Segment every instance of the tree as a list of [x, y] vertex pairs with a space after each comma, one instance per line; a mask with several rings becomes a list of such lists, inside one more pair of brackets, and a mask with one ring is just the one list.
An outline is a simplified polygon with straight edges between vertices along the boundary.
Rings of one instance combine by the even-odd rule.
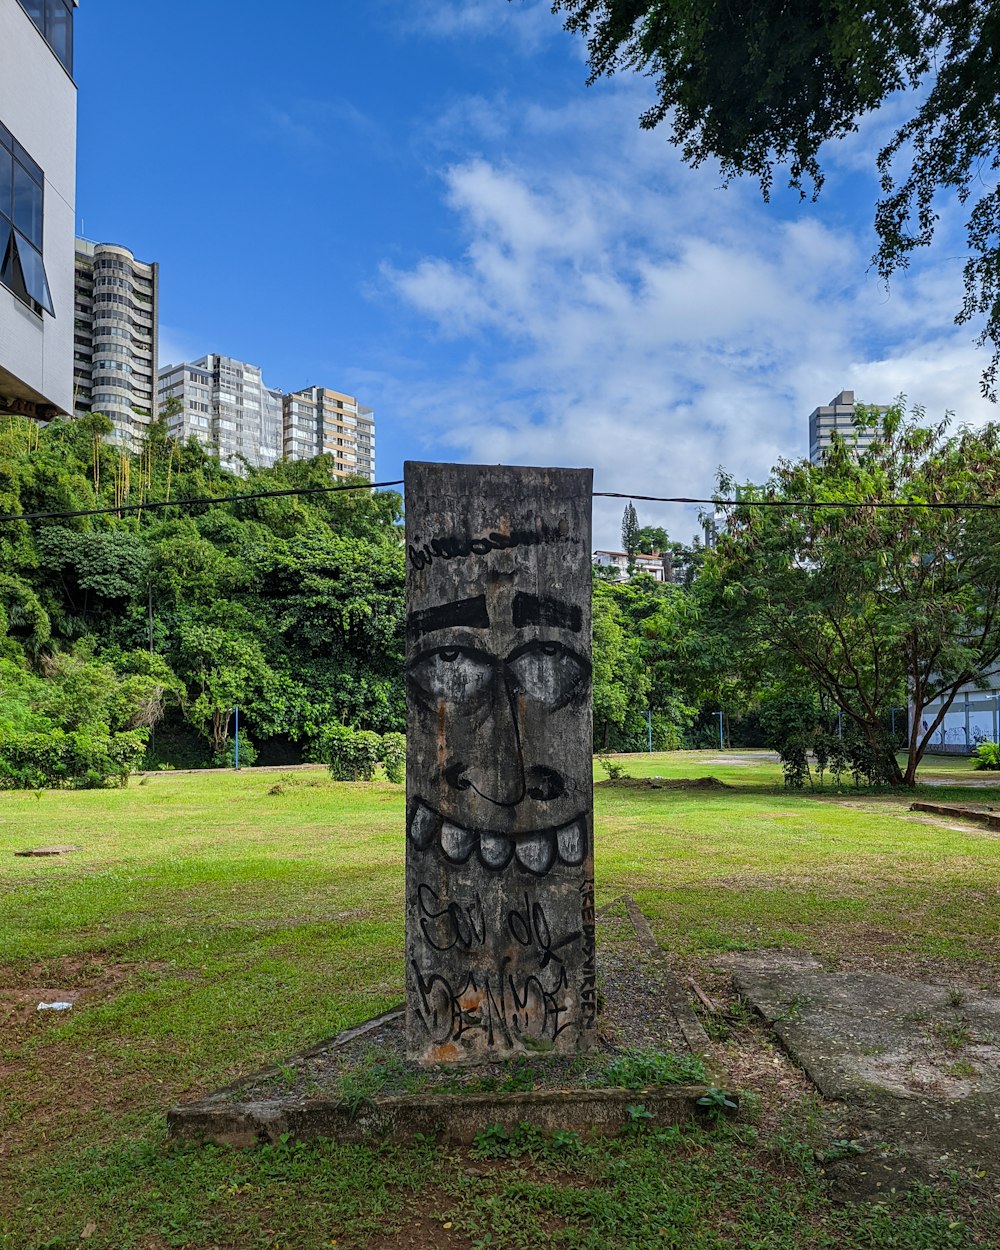
[[630, 577], [635, 569], [635, 556], [638, 549], [639, 533], [639, 528], [636, 510], [631, 501], [625, 506], [621, 527], [621, 536], [623, 549], [628, 558], [628, 570]]
[[670, 543], [668, 533], [663, 527], [655, 526], [641, 526], [637, 533], [637, 550], [645, 554], [662, 553], [669, 549]]
[[984, 394], [996, 401], [1000, 343], [1000, 187], [992, 174], [1000, 165], [997, 137], [1000, 113], [995, 67], [1000, 28], [1000, 10], [987, 0], [821, 0], [762, 0], [752, 5], [716, 0], [554, 0], [553, 9], [566, 13], [565, 27], [588, 38], [590, 82], [626, 67], [655, 77], [657, 99], [639, 120], [649, 130], [666, 121], [673, 141], [692, 168], [715, 157], [726, 181], [745, 174], [757, 179], [767, 200], [779, 167], [787, 167], [790, 187], [817, 197], [824, 179], [819, 157], [822, 144], [857, 130], [860, 119], [902, 91], [910, 91], [908, 114], [875, 159], [882, 195], [874, 212], [879, 244], [873, 261], [884, 280], [906, 268], [914, 251], [931, 243], [938, 217], [935, 206], [939, 193], [954, 190], [960, 202], [969, 206], [964, 299], [955, 322], [979, 324], [978, 344], [990, 343], [992, 355], [981, 380]]
[[[782, 461], [764, 486], [740, 486], [722, 474], [719, 490], [741, 502], [725, 507], [727, 524], [715, 550], [707, 556], [700, 586], [715, 597], [710, 619], [732, 637], [731, 653], [761, 676], [800, 682], [842, 710], [845, 729], [864, 739], [884, 780], [913, 786], [920, 760], [960, 689], [970, 683], [985, 686], [988, 674], [1000, 664], [1000, 512], [961, 505], [1000, 498], [1000, 427], [993, 425], [948, 436], [946, 420], [925, 429], [919, 408], [908, 419], [898, 404], [882, 416], [872, 408], [856, 418], [877, 428], [869, 448], [853, 452], [838, 436], [824, 465]], [[889, 710], [908, 698], [912, 707], [905, 768], [898, 766], [888, 725]], [[922, 711], [939, 698], [941, 706], [924, 729]], [[882, 500], [904, 501], [913, 508], [875, 507]], [[805, 500], [805, 506], [754, 506]]]
[[645, 709], [649, 688], [649, 680], [643, 664], [639, 642], [628, 630], [628, 624], [617, 601], [614, 584], [595, 579], [592, 617], [593, 639], [593, 713], [595, 750], [612, 750], [619, 744], [614, 740], [622, 730], [631, 709]]

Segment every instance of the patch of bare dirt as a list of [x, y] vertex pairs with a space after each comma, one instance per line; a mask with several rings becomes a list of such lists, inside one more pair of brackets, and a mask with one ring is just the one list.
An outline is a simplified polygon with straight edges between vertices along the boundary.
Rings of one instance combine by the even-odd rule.
[[911, 814], [904, 817], [911, 823], [916, 823], [933, 826], [961, 833], [984, 837], [988, 839], [1000, 840], [1000, 831], [974, 823], [955, 823], [942, 818], [924, 815]]
[[728, 1087], [742, 1094], [751, 1093], [760, 1099], [758, 1126], [764, 1136], [776, 1131], [789, 1110], [815, 1091], [811, 1082], [774, 1041], [764, 1021], [737, 993], [730, 970], [701, 960], [671, 958], [676, 973], [686, 985], [691, 978], [714, 1008], [713, 1012], [695, 998], [695, 1009], [712, 1042], [708, 1057], [712, 1066], [726, 1074]]
[[58, 957], [39, 961], [19, 967], [12, 964], [0, 970], [0, 995], [7, 989], [30, 989], [35, 986], [54, 985], [93, 993], [112, 992], [137, 971], [161, 971], [167, 968], [166, 963], [151, 964], [107, 962], [98, 955], [90, 955]]
[[167, 965], [146, 965], [131, 963], [108, 963], [95, 956], [67, 956], [32, 963], [19, 968], [13, 965], [0, 969], [0, 1030], [7, 1046], [22, 1039], [11, 1031], [19, 1028], [31, 1032], [66, 1017], [66, 1011], [52, 1009], [40, 1010], [38, 1004], [71, 1003], [70, 1012], [84, 1002], [102, 999], [114, 993], [138, 971], [163, 970]]
[[[0, 1104], [7, 1098], [20, 1109], [17, 1134], [8, 1129], [0, 1139], [0, 1160], [15, 1151], [23, 1155], [59, 1135], [76, 1131], [81, 1117], [130, 1104], [139, 1106], [164, 1096], [161, 1091], [151, 1092], [148, 1073], [120, 1069], [104, 1055], [99, 1062], [76, 1046], [62, 1046], [58, 1028], [83, 1005], [104, 1000], [120, 992], [136, 975], [168, 970], [169, 964], [108, 962], [97, 956], [68, 956], [0, 968]], [[69, 1011], [38, 1010], [39, 1002], [72, 1002]], [[123, 1059], [137, 1051], [136, 1039], [122, 1039], [120, 1050]]]
[[424, 1191], [420, 1195], [412, 1197], [403, 1215], [405, 1222], [402, 1228], [377, 1234], [365, 1240], [337, 1240], [337, 1245], [362, 1246], [367, 1250], [468, 1250], [471, 1244], [470, 1237], [454, 1228], [454, 1222], [446, 1217], [446, 1213], [454, 1200], [440, 1193]]

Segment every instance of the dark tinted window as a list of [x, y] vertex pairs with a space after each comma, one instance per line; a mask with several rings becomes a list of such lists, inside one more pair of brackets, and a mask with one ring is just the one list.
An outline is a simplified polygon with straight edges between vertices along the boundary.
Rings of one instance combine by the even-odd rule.
[[15, 161], [19, 163], [34, 179], [40, 185], [44, 185], [44, 175], [42, 169], [33, 159], [23, 146], [15, 140], [12, 140], [11, 147]]
[[21, 5], [43, 36], [59, 60], [71, 74], [73, 69], [73, 8], [71, 0], [19, 0]]
[[42, 247], [42, 228], [43, 202], [42, 187], [36, 183], [34, 179], [16, 160], [13, 165], [13, 223], [37, 249]]
[[12, 215], [12, 199], [13, 161], [10, 152], [0, 144], [0, 214], [9, 219]]
[[46, 38], [59, 60], [71, 74], [73, 67], [73, 15], [71, 7], [63, 0], [46, 0], [45, 31]]
[[44, 202], [44, 174], [37, 164], [4, 126], [0, 125], [0, 283], [39, 313], [43, 310], [55, 315], [42, 257]]
[[55, 315], [40, 251], [25, 243], [15, 230], [14, 237], [24, 282], [29, 298], [51, 315]]

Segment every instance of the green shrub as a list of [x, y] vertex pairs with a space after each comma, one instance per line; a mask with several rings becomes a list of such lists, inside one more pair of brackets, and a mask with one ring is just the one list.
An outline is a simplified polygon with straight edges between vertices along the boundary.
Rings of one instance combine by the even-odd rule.
[[404, 734], [396, 732], [392, 732], [382, 735], [382, 761], [387, 779], [393, 783], [401, 783], [405, 781], [406, 750], [406, 738]]
[[651, 1050], [630, 1049], [608, 1062], [603, 1069], [603, 1082], [608, 1086], [636, 1090], [667, 1084], [690, 1084], [704, 1082], [706, 1075], [703, 1061], [696, 1056]]
[[129, 774], [141, 766], [146, 750], [148, 730], [140, 729], [114, 734], [101, 727], [84, 727], [69, 733], [59, 729], [42, 732], [6, 733], [0, 741], [0, 789], [99, 788], [112, 784], [123, 786], [127, 784]]
[[979, 770], [1000, 770], [1000, 744], [988, 741], [984, 741], [979, 743], [974, 754], [974, 769]]
[[611, 759], [607, 754], [602, 752], [597, 755], [600, 766], [604, 770], [611, 781], [630, 779], [630, 775], [627, 770], [626, 765], [622, 762]]
[[354, 730], [342, 725], [326, 726], [320, 736], [317, 751], [319, 758], [328, 765], [332, 780], [346, 781], [372, 780], [382, 752], [382, 738], [372, 731]]

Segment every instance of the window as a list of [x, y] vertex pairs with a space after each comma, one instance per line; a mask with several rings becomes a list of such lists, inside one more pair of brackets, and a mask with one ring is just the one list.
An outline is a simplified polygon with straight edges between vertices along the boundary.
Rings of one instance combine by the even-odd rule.
[[43, 309], [54, 316], [54, 310], [42, 260], [44, 177], [42, 170], [5, 127], [0, 123], [0, 282], [40, 315]]
[[20, 0], [21, 6], [39, 31], [59, 61], [71, 75], [73, 71], [73, 6], [71, 0]]

